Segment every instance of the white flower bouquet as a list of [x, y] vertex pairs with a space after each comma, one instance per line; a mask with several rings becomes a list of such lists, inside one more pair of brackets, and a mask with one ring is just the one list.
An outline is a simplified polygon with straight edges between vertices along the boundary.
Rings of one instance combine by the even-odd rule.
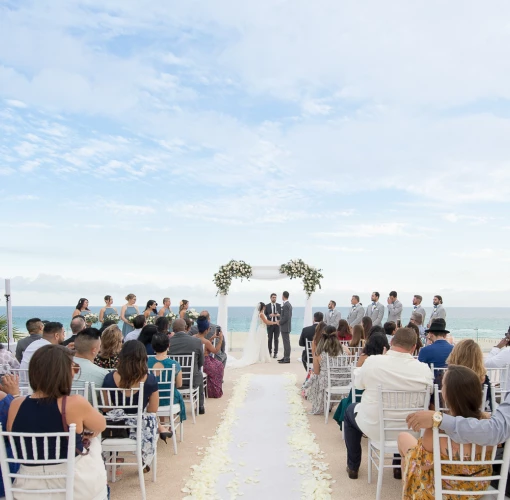
[[154, 325], [156, 321], [157, 317], [158, 316], [148, 316], [146, 319], [146, 324], [149, 325]]
[[93, 313], [89, 313], [83, 316], [87, 324], [93, 324], [97, 322], [98, 322], [99, 318], [98, 314]]
[[177, 317], [177, 315], [171, 311], [167, 313], [165, 317], [171, 322], [173, 322]]
[[280, 270], [280, 274], [286, 274], [291, 279], [303, 278], [303, 287], [308, 296], [315, 292], [317, 288], [321, 288], [320, 280], [324, 277], [321, 270], [308, 265], [301, 259], [292, 260], [285, 264], [281, 265]]
[[137, 314], [133, 315], [131, 315], [127, 317], [129, 323], [133, 323], [133, 320], [139, 315]]
[[199, 314], [196, 310], [192, 309], [188, 309], [186, 312], [186, 317], [193, 321], [196, 321], [200, 315]]
[[233, 278], [248, 279], [252, 276], [252, 267], [244, 261], [238, 261], [232, 260], [225, 265], [220, 267], [219, 271], [214, 276], [213, 282], [214, 282], [217, 288], [217, 293], [227, 295]]
[[104, 321], [114, 321], [112, 322], [118, 323], [120, 320], [120, 316], [114, 313], [113, 313], [105, 316], [104, 317]]

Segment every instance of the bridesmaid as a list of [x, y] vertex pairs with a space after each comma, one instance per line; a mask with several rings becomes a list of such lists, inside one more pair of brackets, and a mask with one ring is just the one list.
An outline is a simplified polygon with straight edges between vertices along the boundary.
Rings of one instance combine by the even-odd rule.
[[158, 313], [158, 316], [166, 316], [171, 310], [170, 311], [171, 302], [170, 298], [166, 297], [163, 300], [163, 306]]
[[104, 317], [109, 315], [112, 314], [118, 314], [117, 310], [111, 306], [113, 303], [113, 298], [109, 295], [105, 295], [104, 299], [106, 306], [101, 309], [99, 315], [99, 322], [102, 323], [104, 322]]
[[182, 320], [183, 319], [186, 317], [186, 313], [189, 307], [189, 301], [184, 299], [180, 301], [179, 312], [179, 316]]
[[88, 308], [89, 303], [88, 299], [84, 298], [80, 298], [76, 307], [72, 315], [72, 319], [73, 318], [77, 316], [84, 316], [89, 313], [91, 312]]
[[146, 319], [150, 316], [157, 316], [157, 305], [158, 305], [155, 300], [149, 300], [146, 305], [146, 307], [143, 313]]
[[124, 338], [129, 332], [134, 330], [133, 324], [129, 322], [128, 318], [133, 315], [138, 315], [139, 313], [138, 307], [135, 305], [136, 299], [136, 295], [132, 294], [128, 294], [125, 298], [127, 302], [121, 309], [120, 317], [123, 322], [122, 334]]

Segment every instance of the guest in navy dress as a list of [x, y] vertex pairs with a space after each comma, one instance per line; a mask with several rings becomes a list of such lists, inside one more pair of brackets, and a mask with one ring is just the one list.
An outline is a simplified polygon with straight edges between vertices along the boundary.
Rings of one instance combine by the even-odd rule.
[[138, 340], [145, 346], [147, 355], [153, 355], [157, 354], [154, 351], [151, 343], [154, 335], [157, 334], [158, 330], [156, 325], [145, 325], [142, 329], [138, 338]]

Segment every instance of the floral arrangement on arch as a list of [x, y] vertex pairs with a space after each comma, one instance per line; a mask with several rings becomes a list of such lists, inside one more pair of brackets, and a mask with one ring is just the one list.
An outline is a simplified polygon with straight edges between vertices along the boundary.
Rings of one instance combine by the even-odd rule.
[[232, 260], [228, 263], [220, 267], [219, 271], [215, 273], [213, 281], [217, 288], [217, 294], [229, 295], [228, 294], [233, 278], [248, 279], [252, 276], [252, 266], [243, 261]]
[[324, 277], [320, 269], [307, 265], [301, 258], [296, 260], [291, 260], [287, 263], [280, 266], [280, 274], [286, 274], [291, 279], [296, 279], [301, 278], [303, 281], [303, 287], [305, 292], [309, 296], [317, 290], [317, 288], [321, 289], [321, 285], [320, 280]]

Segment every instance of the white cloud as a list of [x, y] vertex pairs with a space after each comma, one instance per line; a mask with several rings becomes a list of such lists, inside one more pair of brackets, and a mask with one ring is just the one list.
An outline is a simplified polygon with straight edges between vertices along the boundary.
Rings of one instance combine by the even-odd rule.
[[317, 245], [317, 248], [335, 252], [352, 253], [365, 253], [369, 251], [365, 248], [357, 247], [339, 246], [329, 245]]
[[472, 225], [485, 224], [490, 220], [494, 218], [490, 217], [478, 216], [464, 215], [460, 215], [452, 212], [452, 213], [443, 214], [443, 219], [447, 221], [452, 223], [456, 223], [462, 220], [469, 221]]
[[27, 105], [23, 102], [18, 100], [12, 99], [6, 99], [6, 101], [7, 105], [12, 107], [24, 109], [25, 108], [27, 108]]
[[152, 214], [156, 212], [154, 208], [149, 206], [136, 205], [128, 204], [124, 204], [112, 201], [108, 201], [102, 200], [97, 205], [106, 210], [110, 210], [114, 213], [119, 214], [144, 215]]
[[10, 201], [31, 201], [40, 200], [39, 196], [26, 194], [19, 194], [21, 195], [16, 195], [8, 196], [6, 199]]
[[51, 228], [51, 226], [45, 223], [35, 222], [22, 222], [10, 223], [0, 222], [0, 227], [11, 228], [27, 228], [42, 229], [46, 229]]
[[368, 224], [352, 225], [343, 226], [340, 230], [332, 232], [325, 232], [317, 233], [316, 236], [321, 237], [345, 237], [368, 238], [378, 236], [391, 236], [404, 235], [406, 234], [405, 229], [409, 224], [393, 222], [395, 223]]

